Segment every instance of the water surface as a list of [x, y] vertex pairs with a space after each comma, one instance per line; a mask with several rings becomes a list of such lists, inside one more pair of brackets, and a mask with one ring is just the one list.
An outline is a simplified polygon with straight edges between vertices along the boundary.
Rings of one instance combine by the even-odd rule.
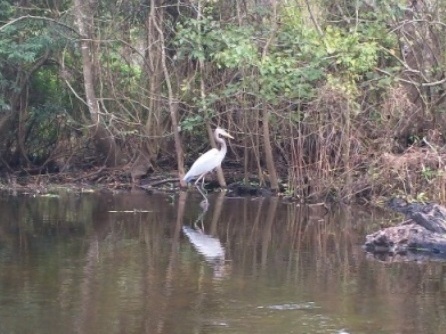
[[218, 194], [210, 197], [210, 209], [203, 213], [197, 194], [149, 195], [143, 192], [125, 193], [104, 192], [89, 194], [63, 194], [53, 197], [3, 194], [0, 199], [0, 333], [300, 333], [446, 333], [445, 267], [443, 263], [381, 262], [366, 256], [360, 247], [365, 235], [377, 229], [377, 224], [386, 219], [383, 215], [350, 207], [326, 209], [322, 206], [301, 206], [281, 203], [278, 199], [242, 198], [228, 198]]

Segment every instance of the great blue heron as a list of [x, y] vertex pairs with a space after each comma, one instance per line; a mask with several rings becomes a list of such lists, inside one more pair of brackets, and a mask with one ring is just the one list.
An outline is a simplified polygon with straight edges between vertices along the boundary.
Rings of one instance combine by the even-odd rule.
[[204, 179], [205, 175], [220, 166], [227, 152], [227, 146], [225, 140], [219, 136], [227, 137], [233, 139], [231, 135], [224, 130], [220, 128], [215, 128], [214, 134], [216, 141], [221, 144], [221, 149], [213, 148], [202, 155], [195, 161], [190, 169], [186, 174], [183, 179], [187, 183], [189, 183], [196, 178], [195, 185], [202, 195], [207, 203], [207, 198], [200, 189], [198, 185], [198, 181], [202, 180], [202, 186], [203, 188]]

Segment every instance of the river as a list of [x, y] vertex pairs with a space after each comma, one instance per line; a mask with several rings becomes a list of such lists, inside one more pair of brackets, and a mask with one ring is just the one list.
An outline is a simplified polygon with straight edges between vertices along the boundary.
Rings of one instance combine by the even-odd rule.
[[441, 262], [396, 262], [382, 261], [367, 254], [361, 248], [365, 235], [379, 228], [379, 223], [389, 220], [385, 213], [367, 211], [360, 207], [337, 207], [328, 209], [321, 205], [308, 206], [285, 203], [276, 198], [229, 198], [221, 194], [210, 195], [210, 208], [203, 212], [199, 195], [193, 192], [167, 195], [141, 192], [115, 192], [101, 191], [83, 194], [61, 191], [55, 195], [0, 194], [0, 334], [49, 333], [287, 333], [371, 333], [446, 333], [446, 266]]

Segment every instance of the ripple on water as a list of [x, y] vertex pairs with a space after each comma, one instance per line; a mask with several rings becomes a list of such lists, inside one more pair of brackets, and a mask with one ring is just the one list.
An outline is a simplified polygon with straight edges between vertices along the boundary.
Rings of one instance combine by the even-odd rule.
[[264, 306], [262, 306], [256, 307], [259, 309], [283, 310], [306, 310], [319, 309], [320, 307], [321, 306], [317, 306], [314, 302], [308, 302], [304, 303], [294, 303], [276, 304]]

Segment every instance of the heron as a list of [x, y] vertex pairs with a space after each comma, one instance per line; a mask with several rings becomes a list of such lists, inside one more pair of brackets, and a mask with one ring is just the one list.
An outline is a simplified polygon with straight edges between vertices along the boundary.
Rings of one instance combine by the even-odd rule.
[[205, 175], [220, 166], [227, 152], [227, 146], [225, 140], [219, 136], [223, 136], [229, 138], [234, 139], [227, 131], [221, 128], [217, 127], [214, 132], [214, 136], [217, 142], [219, 142], [221, 146], [220, 149], [213, 148], [202, 155], [195, 161], [189, 170], [183, 178], [186, 183], [191, 183], [195, 178], [196, 180], [194, 184], [204, 198], [207, 204], [208, 202], [207, 198], [203, 193], [198, 184], [199, 181], [202, 180], [202, 187], [203, 191], [204, 179]]

